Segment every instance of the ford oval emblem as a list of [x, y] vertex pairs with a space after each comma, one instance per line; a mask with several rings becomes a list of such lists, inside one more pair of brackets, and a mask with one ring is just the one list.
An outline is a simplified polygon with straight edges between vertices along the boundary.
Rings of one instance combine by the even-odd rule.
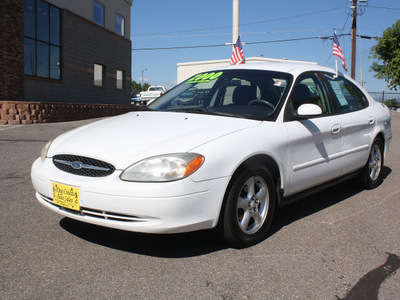
[[76, 161], [72, 163], [71, 166], [73, 168], [78, 170], [82, 168], [83, 164], [83, 163], [79, 161]]

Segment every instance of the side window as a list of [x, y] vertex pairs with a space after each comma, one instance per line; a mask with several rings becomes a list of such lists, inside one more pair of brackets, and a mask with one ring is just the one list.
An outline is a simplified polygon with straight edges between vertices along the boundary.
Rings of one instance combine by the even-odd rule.
[[116, 16], [116, 32], [121, 35], [124, 36], [125, 34], [125, 18], [118, 14]]
[[94, 64], [94, 84], [95, 86], [104, 87], [105, 70], [105, 66], [98, 64]]
[[93, 21], [103, 26], [105, 25], [105, 6], [101, 3], [95, 0], [93, 3]]
[[325, 74], [325, 78], [326, 77], [337, 99], [339, 108], [341, 112], [350, 112], [362, 109], [368, 106], [368, 101], [365, 95], [352, 83], [346, 79], [342, 77], [336, 77]]
[[120, 90], [124, 90], [125, 88], [125, 79], [124, 81], [125, 76], [125, 72], [121, 70], [116, 70], [116, 88]]
[[333, 108], [332, 104], [329, 100], [327, 93], [319, 77], [320, 75], [316, 73], [308, 73], [310, 74], [303, 75], [297, 83], [295, 87], [291, 96], [291, 100], [293, 107], [295, 111], [303, 104], [314, 104], [319, 106], [322, 110], [323, 114], [327, 115], [333, 113]]

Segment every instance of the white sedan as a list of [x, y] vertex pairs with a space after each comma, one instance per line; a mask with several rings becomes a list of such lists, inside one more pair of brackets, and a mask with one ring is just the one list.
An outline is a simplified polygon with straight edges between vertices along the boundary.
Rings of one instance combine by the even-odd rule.
[[[281, 63], [267, 64], [250, 64], [223, 68], [196, 75], [183, 82], [141, 111], [110, 118], [67, 132], [47, 144], [32, 167], [31, 175], [37, 198], [41, 204], [57, 213], [80, 221], [124, 230], [147, 233], [176, 233], [215, 228], [225, 242], [234, 247], [247, 247], [264, 239], [277, 208], [337, 182], [357, 176], [359, 184], [369, 190], [381, 184], [384, 158], [389, 148], [392, 136], [390, 112], [386, 106], [373, 100], [355, 81], [342, 74], [336, 75], [334, 70], [316, 65]], [[190, 105], [180, 105], [181, 94], [194, 95]]]

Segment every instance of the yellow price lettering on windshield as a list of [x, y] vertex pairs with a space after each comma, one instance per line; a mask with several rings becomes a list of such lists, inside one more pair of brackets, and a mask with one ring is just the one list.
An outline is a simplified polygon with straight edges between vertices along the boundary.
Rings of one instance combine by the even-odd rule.
[[199, 74], [193, 77], [186, 82], [186, 84], [199, 83], [206, 83], [211, 81], [219, 77], [224, 73], [222, 72], [217, 72], [219, 73], [212, 72], [210, 73], [205, 73]]

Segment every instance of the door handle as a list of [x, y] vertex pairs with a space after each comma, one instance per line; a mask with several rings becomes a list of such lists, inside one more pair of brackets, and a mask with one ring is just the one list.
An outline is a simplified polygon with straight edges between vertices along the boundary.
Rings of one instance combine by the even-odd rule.
[[337, 124], [333, 125], [333, 126], [331, 130], [331, 133], [334, 135], [338, 134], [338, 132], [339, 134], [342, 128], [340, 124]]
[[369, 125], [373, 125], [375, 122], [375, 118], [373, 117], [369, 117], [368, 119], [368, 123]]

